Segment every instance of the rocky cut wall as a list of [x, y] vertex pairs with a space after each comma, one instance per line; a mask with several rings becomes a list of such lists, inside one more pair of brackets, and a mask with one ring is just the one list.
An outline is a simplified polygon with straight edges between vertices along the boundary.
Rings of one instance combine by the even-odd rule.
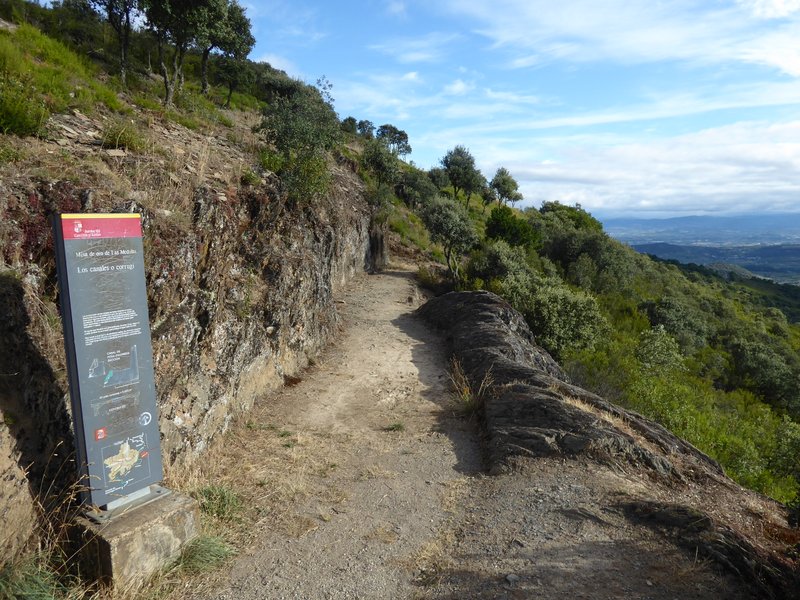
[[58, 313], [49, 215], [64, 212], [143, 212], [148, 295], [164, 460], [169, 465], [186, 463], [201, 455], [210, 442], [225, 430], [234, 416], [246, 411], [289, 376], [305, 366], [337, 331], [338, 321], [332, 293], [356, 273], [370, 267], [370, 213], [360, 181], [349, 170], [336, 168], [334, 182], [327, 197], [314, 202], [290, 204], [277, 193], [275, 183], [220, 193], [208, 188], [197, 188], [190, 207], [182, 213], [129, 201], [93, 203], [91, 190], [66, 182], [38, 182], [16, 188], [0, 183], [0, 236], [3, 251], [0, 272], [0, 516], [4, 525], [0, 537], [4, 557], [11, 557], [30, 537], [42, 505], [60, 502], [75, 470], [70, 460], [73, 452], [61, 325]]

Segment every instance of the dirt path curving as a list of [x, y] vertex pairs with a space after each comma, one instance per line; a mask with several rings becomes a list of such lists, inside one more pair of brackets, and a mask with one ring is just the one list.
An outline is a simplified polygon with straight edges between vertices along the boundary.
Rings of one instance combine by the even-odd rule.
[[392, 271], [358, 278], [338, 300], [343, 321], [343, 334], [303, 377], [251, 415], [243, 431], [254, 435], [251, 443], [245, 438], [229, 451], [238, 459], [237, 470], [244, 473], [261, 471], [257, 460], [245, 465], [248, 456], [259, 459], [257, 436], [287, 439], [290, 467], [273, 465], [286, 471], [284, 481], [269, 482], [263, 489], [297, 486], [300, 491], [285, 498], [292, 508], [269, 510], [265, 529], [248, 552], [236, 561], [225, 584], [211, 596], [219, 599], [278, 598], [401, 598], [413, 596], [430, 558], [442, 550], [442, 531], [449, 531], [459, 496], [467, 489], [469, 479], [482, 470], [474, 424], [453, 411], [443, 347], [434, 333], [410, 313], [423, 301], [409, 271]]
[[339, 298], [343, 324], [341, 336], [307, 372], [257, 408], [227, 436], [225, 446], [212, 454], [209, 472], [243, 490], [253, 519], [246, 545], [222, 579], [195, 587], [193, 597], [223, 600], [277, 599], [488, 598], [635, 598], [659, 600], [678, 598], [750, 598], [736, 582], [646, 529], [632, 525], [610, 507], [642, 485], [639, 480], [589, 462], [537, 459], [520, 472], [492, 478], [483, 473], [477, 425], [457, 411], [451, 392], [443, 341], [412, 313], [423, 300], [409, 271], [397, 270], [357, 278]]

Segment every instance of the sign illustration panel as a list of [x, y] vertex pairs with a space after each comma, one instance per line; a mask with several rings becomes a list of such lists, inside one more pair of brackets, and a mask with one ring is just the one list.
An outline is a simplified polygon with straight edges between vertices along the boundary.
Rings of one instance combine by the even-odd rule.
[[101, 507], [163, 480], [144, 269], [141, 219], [139, 214], [64, 214], [56, 218], [54, 228], [62, 314], [78, 458], [87, 487], [86, 500]]

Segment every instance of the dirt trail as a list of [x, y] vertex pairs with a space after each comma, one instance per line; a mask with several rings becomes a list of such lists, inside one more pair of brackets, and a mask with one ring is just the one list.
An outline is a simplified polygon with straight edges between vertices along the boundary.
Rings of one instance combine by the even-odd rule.
[[358, 278], [339, 298], [343, 323], [342, 335], [302, 378], [248, 415], [248, 423], [234, 431], [217, 461], [245, 485], [252, 482], [264, 492], [250, 499], [263, 517], [254, 528], [249, 549], [240, 554], [221, 583], [194, 589], [196, 598], [236, 599], [525, 598], [749, 598], [735, 582], [644, 529], [634, 527], [608, 508], [639, 483], [590, 462], [540, 459], [523, 472], [493, 478], [483, 475], [477, 427], [454, 408], [442, 340], [411, 312], [423, 301], [409, 272], [398, 270]]
[[[402, 598], [411, 596], [427, 559], [439, 551], [441, 531], [448, 530], [458, 496], [466, 490], [468, 479], [482, 470], [474, 424], [453, 412], [445, 357], [440, 340], [410, 313], [423, 301], [408, 271], [390, 271], [357, 279], [339, 299], [344, 333], [295, 386], [287, 387], [258, 414], [251, 415], [252, 423], [279, 424], [281, 433], [290, 431], [303, 455], [295, 467], [310, 471], [302, 483], [304, 499], [275, 531], [266, 531], [251, 551], [236, 562], [223, 589], [216, 592], [215, 598]], [[255, 436], [259, 426], [250, 426]], [[243, 473], [249, 467], [240, 463]]]

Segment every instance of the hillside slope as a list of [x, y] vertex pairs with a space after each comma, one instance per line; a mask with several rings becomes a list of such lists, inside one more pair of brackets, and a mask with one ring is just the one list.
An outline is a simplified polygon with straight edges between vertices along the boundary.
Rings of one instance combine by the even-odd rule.
[[0, 444], [0, 510], [17, 525], [4, 531], [2, 543], [10, 558], [34, 530], [36, 506], [43, 505], [45, 515], [69, 487], [72, 469], [63, 465], [72, 455], [61, 326], [58, 311], [50, 215], [65, 212], [139, 212], [143, 216], [146, 270], [163, 449], [168, 467], [197, 458], [237, 413], [249, 410], [256, 398], [308, 363], [336, 332], [337, 318], [331, 292], [369, 264], [369, 212], [361, 183], [349, 169], [331, 165], [334, 181], [328, 194], [314, 202], [290, 202], [270, 173], [255, 176], [254, 137], [250, 130], [256, 115], [230, 112], [230, 124], [201, 134], [164, 118], [164, 114], [131, 107], [128, 121], [146, 135], [147, 145], [136, 151], [100, 146], [97, 139], [109, 120], [119, 118], [102, 112], [90, 117], [77, 110], [51, 117], [44, 139], [2, 137], [7, 159], [0, 163], [0, 294], [3, 298], [0, 339], [0, 413], [2, 417]]

